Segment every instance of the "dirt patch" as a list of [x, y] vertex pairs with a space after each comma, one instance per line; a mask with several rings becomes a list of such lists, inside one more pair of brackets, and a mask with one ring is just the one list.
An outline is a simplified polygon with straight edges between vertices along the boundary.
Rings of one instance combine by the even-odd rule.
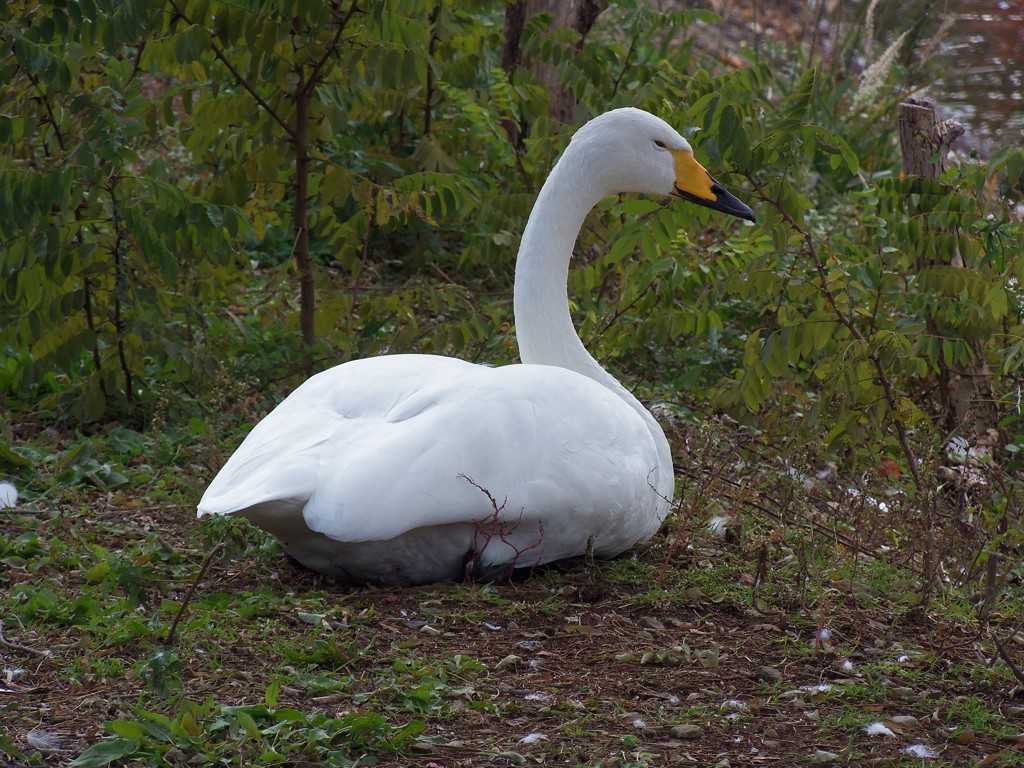
[[[662, 540], [631, 560], [561, 572], [545, 571], [515, 583], [379, 590], [344, 590], [271, 554], [219, 559], [204, 574], [170, 649], [178, 665], [169, 675], [170, 691], [156, 696], [153, 663], [171, 615], [177, 612], [203, 557], [189, 511], [148, 509], [138, 513], [172, 550], [187, 554], [176, 578], [148, 582], [156, 599], [137, 608], [142, 625], [159, 615], [161, 631], [108, 645], [91, 626], [5, 625], [7, 645], [1, 648], [6, 678], [0, 696], [6, 738], [25, 754], [38, 752], [42, 764], [63, 765], [104, 734], [102, 722], [132, 717], [139, 705], [172, 713], [182, 700], [214, 699], [222, 707], [262, 704], [272, 683], [278, 686], [275, 707], [323, 711], [334, 718], [373, 708], [397, 728], [416, 718], [426, 727], [397, 751], [350, 755], [358, 764], [460, 766], [532, 764], [643, 765], [788, 765], [809, 762], [892, 765], [916, 762], [903, 751], [917, 744], [931, 750], [944, 765], [1011, 760], [1018, 743], [967, 725], [955, 704], [966, 700], [1013, 718], [1005, 688], [986, 684], [982, 673], [990, 661], [967, 630], [930, 620], [892, 622], [892, 609], [833, 598], [825, 637], [816, 610], [760, 611], [735, 600], [708, 597], [690, 585], [696, 571], [670, 564], [661, 588], [656, 582], [668, 551]], [[70, 532], [96, 545], [126, 548], [133, 542], [106, 532], [101, 508], [97, 516]], [[64, 573], [68, 594], [89, 595], [89, 574]], [[13, 585], [35, 578], [15, 563]], [[881, 722], [889, 735], [868, 735], [869, 722]], [[185, 764], [197, 755], [170, 755], [165, 764]]]

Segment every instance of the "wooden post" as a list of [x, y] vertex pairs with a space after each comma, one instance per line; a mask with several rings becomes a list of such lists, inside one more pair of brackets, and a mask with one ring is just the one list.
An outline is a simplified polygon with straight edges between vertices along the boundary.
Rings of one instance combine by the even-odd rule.
[[[972, 361], [968, 364], [947, 364], [939, 357], [939, 388], [945, 425], [950, 435], [965, 437], [971, 446], [987, 451], [1000, 443], [999, 418], [981, 339], [962, 339], [971, 351]], [[963, 125], [951, 120], [941, 121], [933, 103], [923, 99], [910, 99], [899, 106], [899, 129], [904, 168], [906, 175], [937, 181], [947, 168], [947, 157], [952, 143], [964, 133]], [[921, 257], [915, 267], [919, 270], [938, 265], [965, 267], [959, 252], [954, 252], [948, 262], [931, 261]], [[927, 232], [932, 226], [925, 211], [911, 211], [911, 216], [921, 216]], [[927, 320], [929, 333], [942, 335], [934, 319], [930, 316]]]
[[899, 127], [901, 148], [906, 176], [917, 176], [936, 181], [947, 168], [946, 159], [953, 142], [964, 134], [964, 126], [952, 120], [940, 121], [933, 102], [925, 99], [910, 98], [899, 106]]

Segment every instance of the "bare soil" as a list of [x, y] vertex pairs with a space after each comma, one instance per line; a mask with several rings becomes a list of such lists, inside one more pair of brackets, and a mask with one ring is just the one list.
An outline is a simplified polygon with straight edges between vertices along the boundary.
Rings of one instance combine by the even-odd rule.
[[[211, 695], [224, 705], [262, 703], [269, 679], [291, 669], [266, 651], [276, 637], [291, 643], [312, 631], [302, 601], [326, 591], [331, 609], [315, 632], [361, 651], [337, 667], [355, 679], [353, 690], [316, 696], [300, 685], [282, 685], [278, 706], [324, 710], [337, 716], [353, 710], [359, 693], [374, 694], [398, 659], [437, 669], [446, 680], [446, 705], [439, 717], [423, 716], [428, 726], [405, 757], [379, 756], [377, 765], [478, 766], [520, 764], [667, 765], [797, 765], [816, 760], [862, 765], [919, 765], [900, 750], [924, 742], [938, 753], [937, 765], [1009, 765], [1021, 757], [1024, 743], [961, 727], [948, 716], [951, 703], [974, 696], [991, 709], [1021, 719], [1004, 685], [988, 685], [981, 672], [992, 665], [975, 634], [938, 616], [871, 605], [830, 585], [828, 619], [815, 608], [762, 611], [730, 599], [711, 598], [689, 585], [704, 562], [745, 557], [741, 545], [714, 539], [667, 562], [666, 541], [658, 540], [639, 554], [640, 561], [597, 564], [561, 573], [544, 571], [510, 584], [351, 590], [276, 558], [216, 559], [197, 585], [194, 601], [211, 591], [242, 595], [267, 590], [276, 596], [265, 614], [251, 617], [232, 638], [211, 628], [207, 636], [183, 629], [174, 642], [184, 664], [182, 695], [197, 701]], [[47, 755], [47, 764], [63, 765], [100, 736], [102, 722], [124, 716], [146, 694], [146, 682], [133, 673], [69, 684], [66, 669], [71, 659], [97, 666], [115, 656], [129, 669], [153, 650], [146, 642], [110, 648], [83, 646], [76, 631], [9, 626], [0, 654], [8, 679], [0, 688], [3, 728], [20, 749], [32, 752], [31, 731], [41, 727], [60, 747]], [[170, 548], [188, 553], [196, 574], [204, 553], [195, 550], [191, 509], [135, 509], [141, 529], [159, 529]], [[163, 585], [163, 598], [183, 602], [191, 580]], [[627, 582], [623, 573], [645, 573], [654, 580], [664, 570], [664, 588]], [[862, 726], [867, 719], [886, 722], [893, 736], [869, 736]], [[108, 499], [95, 498], [92, 519], [125, 511], [110, 509]], [[416, 716], [415, 707], [395, 705], [396, 717]], [[828, 623], [828, 642], [819, 642], [819, 628]], [[11, 678], [13, 668], [28, 668], [27, 675]], [[820, 758], [821, 751], [836, 753], [835, 761]], [[463, 675], [462, 659], [475, 662]]]

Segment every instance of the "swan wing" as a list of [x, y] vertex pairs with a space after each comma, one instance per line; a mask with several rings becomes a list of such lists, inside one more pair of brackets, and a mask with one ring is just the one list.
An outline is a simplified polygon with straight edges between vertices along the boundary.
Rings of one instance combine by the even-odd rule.
[[[591, 534], [598, 535], [610, 555], [652, 535], [666, 512], [672, 488], [651, 490], [652, 471], [658, 465], [657, 450], [642, 419], [615, 394], [584, 376], [552, 366], [522, 365], [488, 368], [445, 357], [397, 355], [352, 362], [317, 375], [301, 386], [253, 430], [208, 489], [200, 505], [200, 514], [277, 514], [300, 506], [308, 528], [336, 540], [349, 542], [386, 540], [419, 528], [456, 523], [486, 524], [502, 520], [513, 550], [543, 537], [543, 561], [579, 554]], [[494, 546], [490, 553], [500, 561], [502, 547]]]

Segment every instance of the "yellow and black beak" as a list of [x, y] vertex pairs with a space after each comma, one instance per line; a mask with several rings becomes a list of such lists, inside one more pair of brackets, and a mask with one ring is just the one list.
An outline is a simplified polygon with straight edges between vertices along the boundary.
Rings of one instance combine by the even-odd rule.
[[674, 156], [675, 180], [673, 195], [700, 205], [754, 222], [755, 218], [753, 211], [718, 183], [696, 160], [691, 152], [684, 150], [670, 150]]

